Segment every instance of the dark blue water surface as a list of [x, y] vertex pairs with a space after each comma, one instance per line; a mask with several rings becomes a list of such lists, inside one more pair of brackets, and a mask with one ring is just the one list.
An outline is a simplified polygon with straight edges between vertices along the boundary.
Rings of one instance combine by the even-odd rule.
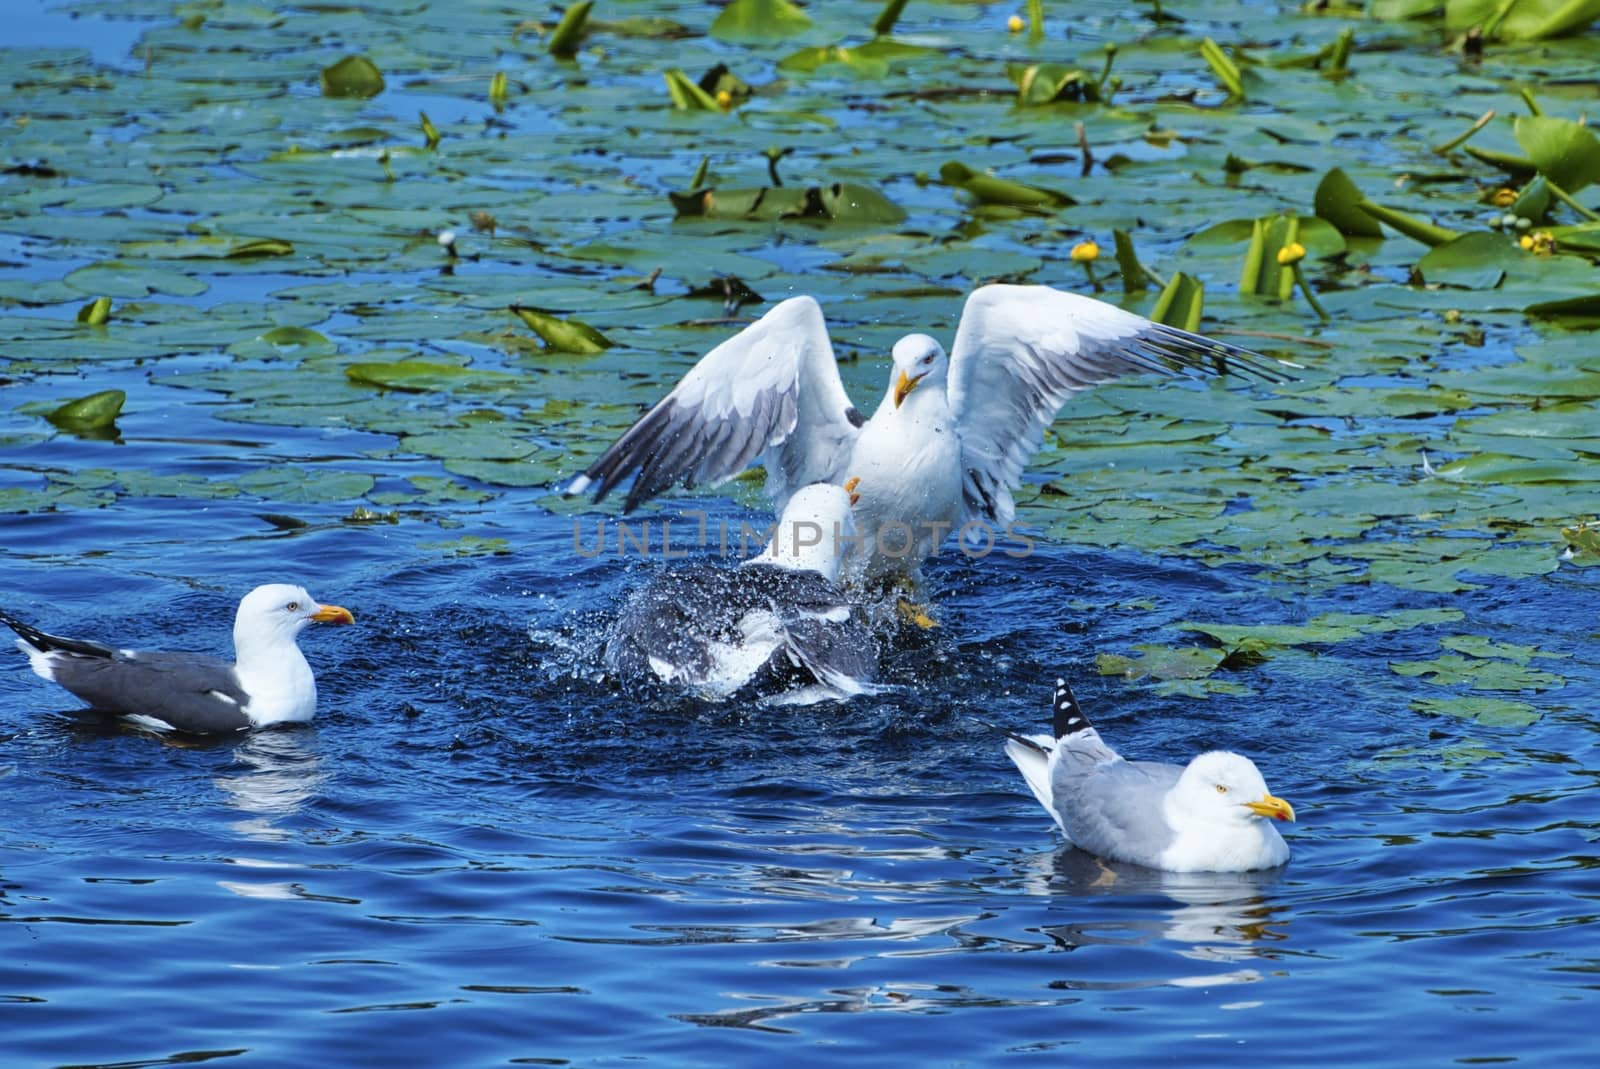
[[[262, 521], [260, 501], [142, 498], [0, 518], [0, 604], [48, 628], [122, 643], [224, 651], [235, 601], [256, 582], [290, 579], [355, 612], [357, 627], [304, 635], [323, 698], [313, 725], [205, 743], [81, 723], [64, 694], [28, 673], [22, 654], [0, 653], [0, 1065], [146, 1065], [216, 1060], [229, 1065], [1000, 1065], [1004, 1064], [1406, 1066], [1511, 1062], [1536, 1066], [1585, 1065], [1600, 980], [1600, 861], [1595, 820], [1598, 569], [1569, 569], [1444, 596], [1375, 585], [1281, 589], [1248, 570], [1043, 542], [1028, 559], [944, 557], [929, 573], [942, 627], [890, 650], [890, 692], [844, 705], [641, 704], [601, 675], [596, 632], [656, 562], [575, 553], [571, 520], [533, 504], [543, 491], [506, 490], [444, 531], [434, 523], [346, 524], [349, 503], [299, 506], [292, 531]], [[1250, 753], [1300, 813], [1287, 869], [1245, 876], [1172, 876], [1112, 866], [1066, 849], [1002, 752], [1002, 730], [1042, 726], [1056, 674], [1067, 673], [1109, 740], [1133, 755], [1174, 760], [1215, 745]], [[117, 443], [61, 437], [7, 451], [8, 485], [26, 485], [31, 464], [217, 475], [309, 459], [393, 479], [432, 466], [392, 455], [393, 436], [223, 423], [209, 394], [159, 388], [134, 364], [99, 371], [94, 385], [132, 394]], [[1283, 655], [1232, 674], [1249, 693], [1200, 699], [1094, 671], [1096, 653], [1154, 640], [1174, 621], [1303, 622], [1324, 611], [1377, 613], [1442, 605], [1462, 609], [1464, 620]], [[1558, 653], [1566, 687], [1528, 696], [1538, 721], [1510, 728], [1419, 714], [1410, 700], [1428, 684], [1390, 672], [1389, 661], [1436, 657], [1442, 634], [1475, 634]], [[504, 541], [456, 557], [435, 548], [466, 536]], [[716, 519], [748, 515], [717, 498]]]

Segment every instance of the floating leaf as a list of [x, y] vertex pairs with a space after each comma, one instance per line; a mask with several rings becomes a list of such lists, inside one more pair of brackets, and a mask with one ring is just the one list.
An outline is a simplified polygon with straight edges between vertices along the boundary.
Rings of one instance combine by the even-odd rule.
[[834, 183], [827, 186], [797, 187], [793, 186], [697, 190], [687, 193], [669, 193], [678, 216], [763, 221], [805, 218], [841, 222], [870, 223], [897, 223], [905, 219], [905, 212], [874, 188], [854, 183]]
[[761, 43], [787, 39], [810, 28], [813, 23], [803, 10], [789, 0], [733, 0], [712, 23], [709, 33], [720, 40], [738, 43]]
[[139, 241], [126, 243], [122, 248], [126, 254], [162, 258], [195, 259], [240, 259], [292, 255], [296, 249], [289, 241], [273, 238], [236, 238], [213, 235], [204, 237], [167, 241]]
[[1465, 684], [1475, 690], [1510, 691], [1555, 689], [1565, 686], [1566, 680], [1561, 676], [1501, 660], [1472, 658], [1454, 654], [1447, 654], [1429, 661], [1391, 661], [1389, 668], [1397, 674], [1440, 686]]
[[361, 498], [372, 489], [375, 483], [371, 476], [360, 473], [299, 465], [286, 465], [251, 471], [239, 477], [237, 483], [243, 491], [273, 501], [292, 504], [330, 503]]
[[1510, 238], [1502, 234], [1480, 231], [1464, 234], [1429, 250], [1416, 264], [1416, 270], [1426, 282], [1470, 289], [1488, 289], [1498, 285], [1508, 269], [1526, 258]]
[[1180, 679], [1199, 679], [1208, 676], [1220, 666], [1223, 660], [1223, 651], [1209, 648], [1189, 647], [1175, 648], [1149, 644], [1139, 644], [1132, 647], [1140, 653], [1137, 657], [1105, 653], [1097, 655], [1096, 666], [1101, 675], [1120, 675], [1130, 679], [1149, 677], [1165, 680]]
[[345, 374], [354, 381], [384, 388], [410, 392], [447, 391], [458, 388], [510, 388], [518, 384], [519, 377], [508, 373], [474, 369], [451, 364], [434, 363], [416, 360], [381, 363], [356, 363], [345, 368]]
[[440, 132], [430, 119], [425, 111], [421, 111], [419, 120], [427, 148], [432, 149], [436, 148], [440, 142], [442, 136]]
[[386, 85], [380, 70], [369, 59], [361, 55], [350, 55], [321, 71], [321, 87], [323, 96], [342, 98], [370, 98], [382, 92]]
[[1005, 179], [978, 172], [958, 161], [950, 161], [940, 167], [940, 179], [946, 185], [962, 189], [981, 204], [1005, 205], [1033, 211], [1051, 212], [1073, 205], [1076, 201], [1064, 192]]
[[111, 426], [119, 414], [126, 400], [126, 393], [118, 388], [99, 392], [70, 401], [47, 413], [46, 419], [60, 428], [75, 432], [103, 429]]
[[1426, 715], [1448, 715], [1491, 727], [1525, 727], [1536, 723], [1540, 718], [1538, 711], [1530, 704], [1517, 700], [1475, 696], [1452, 698], [1417, 697], [1412, 699], [1410, 707]]
[[514, 304], [510, 309], [544, 342], [545, 346], [554, 351], [581, 354], [598, 353], [612, 347], [614, 343], [592, 327], [581, 321], [569, 318], [564, 319], [544, 311]]
[[857, 76], [876, 78], [885, 77], [897, 66], [917, 57], [937, 54], [937, 49], [881, 38], [855, 47], [827, 46], [806, 49], [790, 55], [778, 63], [779, 69], [788, 72], [812, 73], [826, 66], [840, 66]]

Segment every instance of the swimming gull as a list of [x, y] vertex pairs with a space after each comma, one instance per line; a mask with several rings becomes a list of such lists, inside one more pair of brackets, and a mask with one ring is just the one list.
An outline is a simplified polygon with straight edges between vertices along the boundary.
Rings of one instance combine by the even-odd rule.
[[1271, 794], [1253, 761], [1225, 750], [1203, 753], [1184, 766], [1125, 759], [1105, 744], [1083, 713], [1065, 679], [1057, 679], [1054, 697], [1054, 735], [1011, 736], [1005, 747], [1032, 792], [1075, 847], [1106, 858], [1174, 872], [1239, 872], [1277, 867], [1287, 862], [1290, 850], [1270, 820], [1295, 820], [1291, 804]]
[[311, 623], [351, 624], [354, 618], [345, 607], [319, 604], [301, 587], [289, 584], [259, 585], [240, 601], [232, 631], [237, 659], [232, 663], [202, 654], [135, 651], [49, 635], [0, 611], [0, 620], [18, 634], [17, 647], [28, 655], [33, 672], [64, 687], [94, 710], [122, 716], [148, 727], [194, 733], [218, 733], [312, 719], [317, 702], [313, 673], [296, 643], [297, 634]]
[[1141, 317], [1101, 301], [1039, 285], [981, 286], [968, 297], [949, 356], [937, 340], [914, 333], [895, 343], [888, 391], [870, 419], [863, 418], [845, 393], [821, 308], [809, 295], [789, 298], [705, 355], [675, 387], [568, 486], [569, 495], [592, 491], [597, 502], [633, 475], [623, 509], [628, 512], [671, 487], [722, 483], [757, 461], [766, 466], [766, 490], [779, 511], [796, 488], [816, 482], [862, 481], [856, 516], [864, 540], [847, 549], [846, 577], [908, 574], [955, 530], [977, 541], [1002, 535], [1014, 517], [1013, 491], [1058, 410], [1070, 395], [1125, 374], [1240, 371], [1270, 382], [1290, 378], [1256, 353]]
[[732, 568], [701, 562], [664, 573], [631, 597], [610, 630], [604, 654], [608, 669], [625, 683], [659, 682], [719, 701], [751, 685], [764, 690], [787, 690], [786, 703], [847, 698], [870, 690], [876, 671], [876, 646], [862, 615], [835, 587], [843, 547], [855, 536], [849, 498], [840, 486], [813, 483], [792, 495], [762, 552]]

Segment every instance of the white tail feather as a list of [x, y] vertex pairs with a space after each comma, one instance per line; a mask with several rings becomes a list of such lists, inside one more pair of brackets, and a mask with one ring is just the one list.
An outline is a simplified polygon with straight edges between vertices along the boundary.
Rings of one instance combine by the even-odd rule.
[[1046, 734], [1025, 737], [1040, 749], [1014, 738], [1006, 740], [1006, 752], [1022, 774], [1031, 792], [1065, 834], [1066, 830], [1054, 806], [1049, 763], [1047, 752], [1054, 748], [1055, 740]]

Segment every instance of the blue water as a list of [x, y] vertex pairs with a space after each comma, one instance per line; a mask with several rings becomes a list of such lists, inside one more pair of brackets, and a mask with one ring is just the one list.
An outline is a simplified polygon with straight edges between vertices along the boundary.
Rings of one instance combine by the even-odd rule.
[[[1600, 569], [1568, 569], [1451, 596], [1376, 585], [1281, 588], [1253, 571], [1043, 542], [1027, 560], [943, 558], [929, 576], [942, 627], [891, 650], [884, 696], [802, 709], [632, 702], [601, 675], [594, 636], [654, 562], [581, 557], [568, 519], [536, 505], [542, 491], [505, 490], [483, 507], [391, 524], [342, 524], [349, 502], [294, 507], [305, 528], [283, 531], [260, 519], [261, 501], [118, 498], [104, 505], [0, 516], [0, 604], [50, 629], [129, 644], [224, 651], [234, 603], [254, 583], [289, 578], [354, 611], [358, 626], [304, 636], [323, 696], [313, 725], [211, 742], [167, 740], [72, 719], [70, 701], [0, 649], [0, 1065], [154, 1066], [212, 1060], [237, 1066], [755, 1065], [1319, 1065], [1586, 1064], [1600, 973], [1595, 710], [1600, 654], [1591, 627]], [[1067, 851], [1001, 751], [1002, 730], [1039, 727], [1055, 675], [1066, 673], [1106, 736], [1131, 755], [1173, 760], [1214, 744], [1253, 754], [1300, 814], [1286, 870], [1239, 877], [1157, 875]], [[117, 443], [67, 437], [5, 449], [0, 486], [33, 486], [37, 469], [105, 466], [216, 476], [294, 461], [371, 472], [385, 485], [438, 466], [393, 452], [392, 436], [225, 423], [214, 395], [152, 386], [145, 367], [97, 368], [95, 384], [131, 392]], [[1167, 626], [1183, 620], [1303, 622], [1323, 611], [1366, 612], [1457, 606], [1466, 619], [1278, 657], [1228, 674], [1250, 693], [1196, 699], [1094, 671], [1096, 653], [1182, 637]], [[1440, 636], [1475, 634], [1555, 652], [1566, 687], [1526, 696], [1540, 716], [1530, 727], [1494, 727], [1416, 713], [1410, 700], [1429, 685], [1390, 672], [1389, 661], [1436, 657]], [[7, 409], [72, 389], [47, 377], [15, 384]], [[450, 556], [436, 545], [465, 537], [503, 540], [504, 551]], [[20, 43], [65, 46], [58, 17]], [[127, 62], [130, 45], [95, 42], [102, 63]], [[737, 506], [712, 500], [714, 517], [737, 520]]]

